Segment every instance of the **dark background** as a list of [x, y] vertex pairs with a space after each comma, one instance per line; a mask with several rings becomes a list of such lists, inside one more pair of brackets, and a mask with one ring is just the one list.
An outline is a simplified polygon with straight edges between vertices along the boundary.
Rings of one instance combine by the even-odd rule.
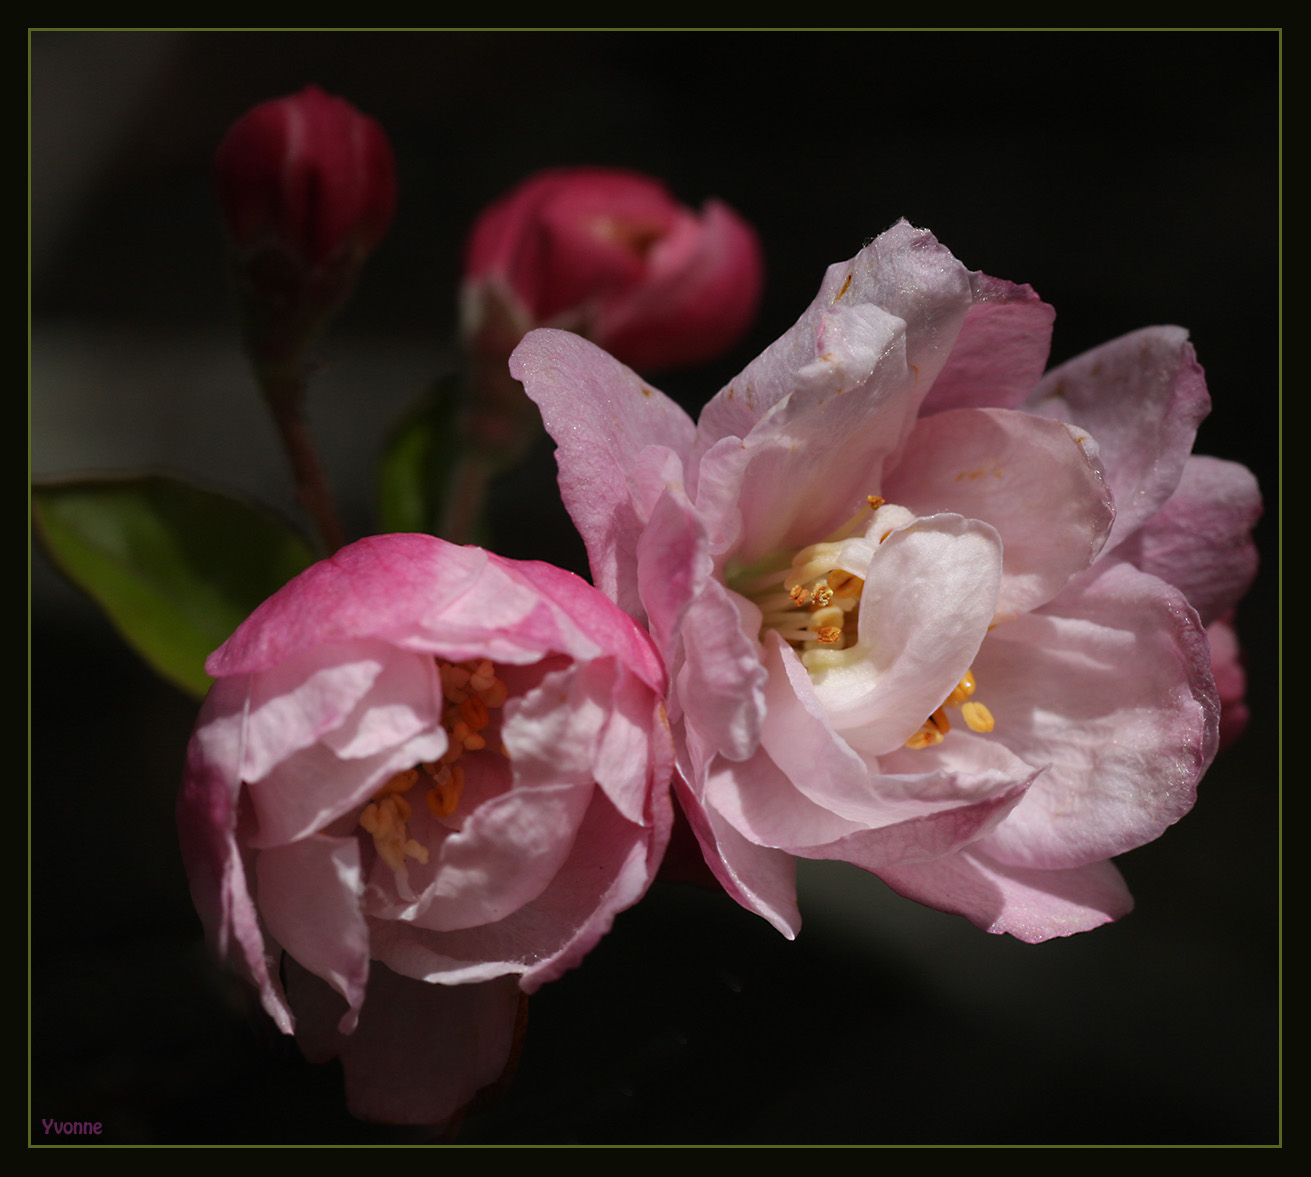
[[[1251, 465], [1266, 491], [1262, 573], [1238, 620], [1250, 668], [1251, 729], [1209, 772], [1195, 811], [1161, 840], [1120, 860], [1139, 907], [1118, 925], [1035, 948], [905, 902], [853, 867], [802, 864], [800, 939], [791, 943], [720, 895], [664, 882], [623, 917], [584, 965], [534, 998], [519, 1074], [507, 1097], [464, 1122], [459, 1143], [1258, 1144], [1279, 1140], [1277, 549], [1279, 36], [1275, 33], [70, 33], [32, 33], [32, 270], [31, 461], [33, 472], [164, 465], [292, 509], [287, 479], [240, 354], [208, 168], [225, 127], [252, 104], [317, 83], [380, 119], [393, 140], [401, 178], [399, 216], [329, 338], [311, 413], [355, 533], [368, 531], [369, 471], [389, 423], [449, 360], [463, 235], [479, 209], [535, 168], [570, 163], [624, 164], [663, 177], [688, 204], [718, 195], [755, 223], [765, 244], [769, 284], [758, 327], [722, 364], [656, 381], [693, 410], [802, 312], [824, 272], [901, 216], [930, 229], [969, 267], [1032, 285], [1058, 309], [1053, 361], [1148, 323], [1188, 326], [1216, 403], [1196, 448]], [[429, 1133], [357, 1124], [345, 1113], [336, 1066], [308, 1066], [206, 956], [176, 847], [171, 813], [194, 704], [152, 677], [38, 553], [33, 560], [31, 639], [31, 1132], [42, 1143], [41, 1118], [102, 1121], [105, 1141], [146, 1143], [375, 1142], [428, 1140]], [[547, 448], [500, 496], [498, 549], [577, 566], [581, 551], [548, 493], [552, 464]]]

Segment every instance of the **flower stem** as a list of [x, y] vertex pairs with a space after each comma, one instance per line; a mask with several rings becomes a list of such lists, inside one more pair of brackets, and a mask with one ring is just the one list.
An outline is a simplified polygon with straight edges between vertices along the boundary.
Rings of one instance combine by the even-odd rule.
[[299, 503], [308, 516], [323, 548], [330, 555], [345, 544], [345, 535], [337, 513], [328, 481], [310, 434], [303, 410], [307, 384], [303, 369], [294, 366], [291, 370], [263, 368], [259, 373], [260, 384], [271, 410], [293, 473]]

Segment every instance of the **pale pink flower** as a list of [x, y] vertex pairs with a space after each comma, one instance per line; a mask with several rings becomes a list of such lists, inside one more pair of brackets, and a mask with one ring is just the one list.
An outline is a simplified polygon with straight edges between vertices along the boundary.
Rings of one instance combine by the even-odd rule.
[[902, 222], [826, 275], [818, 297], [797, 324], [706, 405], [697, 424], [648, 383], [581, 339], [556, 331], [530, 334], [511, 361], [557, 442], [562, 494], [587, 545], [596, 584], [651, 630], [667, 661], [679, 762], [678, 796], [712, 870], [733, 897], [790, 935], [796, 931], [795, 856], [847, 860], [878, 874], [902, 894], [1032, 942], [1093, 927], [1127, 912], [1133, 901], [1110, 858], [1152, 839], [1188, 811], [1216, 747], [1219, 703], [1204, 629], [1240, 597], [1255, 570], [1250, 532], [1260, 497], [1245, 467], [1188, 456], [1209, 399], [1184, 331], [1159, 327], [1132, 334], [1044, 375], [1053, 313], [1030, 289], [969, 272], [930, 235]]
[[552, 169], [532, 176], [480, 214], [469, 241], [462, 295], [462, 331], [476, 350], [503, 359], [527, 330], [542, 325], [579, 331], [631, 365], [646, 370], [692, 364], [711, 359], [735, 344], [754, 317], [761, 291], [763, 269], [760, 245], [752, 227], [724, 203], [710, 199], [699, 213], [678, 203], [659, 180], [621, 169], [580, 167]]
[[573, 574], [420, 535], [388, 535], [358, 542], [306, 571], [258, 608], [206, 665], [215, 680], [192, 737], [177, 816], [192, 893], [211, 941], [258, 989], [266, 1011], [316, 1059], [342, 1054], [351, 1109], [364, 1118], [404, 1122], [444, 1121], [506, 1068], [521, 997], [574, 966], [650, 883], [668, 841], [673, 753], [662, 705], [666, 679], [648, 637], [614, 605]]

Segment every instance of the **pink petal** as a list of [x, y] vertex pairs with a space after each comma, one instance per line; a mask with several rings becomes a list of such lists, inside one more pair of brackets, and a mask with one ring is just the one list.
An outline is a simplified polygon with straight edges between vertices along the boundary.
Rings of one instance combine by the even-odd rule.
[[747, 603], [718, 581], [708, 580], [685, 614], [682, 629], [683, 664], [677, 672], [675, 695], [681, 716], [713, 743], [714, 750], [736, 760], [751, 755], [759, 741], [764, 708], [762, 690], [765, 678], [755, 634], [744, 624], [742, 608]]
[[1221, 748], [1227, 747], [1243, 733], [1250, 719], [1250, 712], [1245, 699], [1247, 679], [1237, 635], [1233, 627], [1231, 616], [1227, 616], [1212, 623], [1206, 630], [1211, 652], [1211, 663], [1221, 707], [1219, 742]]
[[646, 520], [644, 506], [654, 502], [661, 490], [651, 480], [664, 478], [664, 466], [643, 458], [648, 446], [675, 457], [689, 453], [695, 428], [681, 408], [604, 352], [579, 337], [555, 330], [529, 332], [510, 358], [510, 371], [541, 410], [545, 426], [557, 443], [561, 494], [586, 544], [596, 586], [632, 616], [642, 616], [635, 561], [637, 539]]
[[600, 792], [594, 790], [574, 842], [574, 851], [542, 893], [505, 917], [481, 926], [439, 933], [395, 919], [371, 920], [372, 954], [397, 972], [426, 981], [453, 984], [479, 982], [514, 973], [522, 974], [521, 986], [528, 993], [578, 964], [609, 928], [616, 914], [638, 900], [654, 877], [669, 836], [671, 815], [668, 792], [654, 790], [645, 825], [639, 827], [623, 819]]
[[1028, 286], [1018, 285], [977, 273], [972, 275], [974, 302], [966, 316], [947, 363], [922, 404], [921, 417], [954, 408], [979, 407], [1015, 408], [1030, 395], [1042, 376], [1049, 353], [1055, 311]]
[[696, 512], [681, 492], [671, 488], [664, 491], [654, 506], [636, 547], [636, 565], [640, 590], [640, 606], [655, 644], [672, 668], [686, 612], [711, 577], [713, 567], [703, 526]]
[[1004, 620], [1048, 602], [1072, 576], [1086, 569], [1104, 544], [1114, 518], [1114, 507], [1086, 436], [1059, 423], [1018, 412], [968, 409], [942, 412], [918, 421], [908, 441], [905, 459], [888, 476], [882, 493], [887, 499], [923, 516], [946, 510], [990, 523], [1001, 536], [1004, 554], [997, 616]]
[[425, 535], [391, 535], [360, 540], [308, 569], [257, 608], [230, 639], [207, 661], [207, 671], [215, 678], [268, 670], [297, 658], [319, 646], [404, 633], [443, 602], [459, 598], [471, 591], [488, 566], [488, 555], [476, 548], [460, 548]]
[[347, 1102], [352, 1114], [362, 1120], [399, 1124], [441, 1124], [455, 1118], [480, 1090], [496, 1082], [511, 1064], [522, 1029], [524, 998], [510, 977], [478, 985], [450, 986], [431, 985], [394, 974], [381, 964], [374, 967], [368, 1000], [354, 1033], [344, 1034], [337, 1027], [342, 1011], [342, 999], [312, 974], [288, 961], [289, 986], [298, 1015], [297, 1042], [311, 1062], [323, 1062], [340, 1054], [345, 1075]]
[[630, 672], [662, 696], [666, 687], [664, 666], [648, 635], [632, 623], [628, 615], [575, 574], [549, 564], [529, 561], [512, 561], [496, 558], [505, 570], [558, 607], [561, 629], [567, 617], [583, 631], [583, 641], [562, 641], [558, 651], [579, 658], [595, 657], [597, 649], [615, 657], [625, 672]]
[[238, 841], [238, 802], [241, 783], [236, 767], [240, 759], [240, 714], [245, 702], [246, 684], [241, 680], [216, 682], [203, 704], [187, 753], [187, 764], [177, 806], [179, 835], [193, 900], [217, 957], [230, 962], [258, 989], [265, 1009], [284, 1033], [290, 1033], [294, 1022], [275, 969], [279, 948], [266, 940], [248, 883], [247, 870]]
[[1007, 769], [973, 774], [932, 771], [902, 777], [869, 773], [863, 813], [848, 803], [849, 819], [813, 801], [762, 753], [742, 765], [720, 760], [707, 777], [704, 796], [707, 807], [722, 815], [750, 841], [803, 857], [845, 860], [868, 869], [950, 853], [981, 836], [1006, 817], [1038, 771], [1019, 764], [1019, 777]]
[[1095, 862], [1081, 867], [1056, 870], [1028, 869], [998, 862], [973, 847], [943, 858], [879, 869], [875, 872], [899, 894], [930, 907], [964, 916], [977, 926], [992, 933], [1008, 933], [1030, 944], [1089, 930], [1115, 920], [1131, 911], [1134, 903], [1118, 871], [1111, 862]]
[[795, 938], [801, 924], [796, 895], [795, 858], [781, 851], [765, 847], [747, 839], [713, 808], [706, 806], [680, 774], [675, 777], [675, 793], [700, 846], [707, 865], [728, 894], [742, 906], [764, 918], [789, 939]]
[[[481, 804], [466, 820], [460, 830], [447, 836], [428, 864], [407, 868], [423, 891], [420, 903], [404, 913], [371, 909], [371, 913], [405, 919], [418, 927], [444, 932], [480, 927], [507, 918], [541, 895], [564, 866], [572, 851], [592, 792], [590, 785], [558, 785], [516, 789]], [[421, 812], [415, 818], [413, 831], [422, 843], [429, 821]]]
[[[905, 339], [905, 359], [897, 368], [918, 391], [909, 410], [911, 415], [944, 364], [973, 298], [968, 271], [929, 233], [902, 221], [887, 230], [850, 261], [829, 266], [816, 298], [794, 326], [754, 361], [704, 408], [698, 426], [698, 445], [702, 451], [724, 436], [744, 438], [778, 404], [801, 389], [807, 399], [826, 398], [862, 384], [880, 364], [879, 349], [898, 336]], [[902, 320], [899, 329], [889, 319]]]
[[837, 667], [811, 669], [815, 693], [835, 729], [861, 754], [872, 757], [900, 748], [955, 687], [970, 666], [994, 616], [1001, 575], [1002, 554], [999, 536], [986, 524], [952, 515], [935, 515], [893, 532], [877, 549], [866, 570], [860, 608], [858, 648], [868, 652]]
[[1218, 706], [1204, 631], [1178, 591], [1128, 565], [1111, 562], [1088, 584], [1073, 586], [1042, 610], [995, 628], [974, 663], [979, 698], [991, 709], [996, 726], [992, 735], [1033, 766], [1049, 766], [1009, 818], [988, 839], [989, 854], [1011, 865], [1048, 869], [1075, 867], [1119, 854], [1154, 839], [1192, 807], [1197, 783], [1216, 751]]
[[1209, 625], [1244, 597], [1256, 575], [1258, 558], [1251, 532], [1262, 512], [1261, 494], [1252, 473], [1243, 465], [1202, 456], [1189, 457], [1179, 486], [1163, 507], [1117, 550], [1116, 556], [1180, 588], [1200, 615], [1204, 625]]
[[369, 937], [359, 900], [363, 889], [358, 846], [356, 838], [315, 837], [262, 852], [256, 860], [260, 911], [273, 938], [304, 967], [330, 984], [349, 1003], [339, 1028], [349, 1034], [355, 1027], [369, 980]]
[[[706, 406], [698, 423], [699, 478], [715, 482], [717, 502], [735, 501], [741, 513], [741, 535], [733, 554], [748, 565], [782, 548], [817, 542], [850, 516], [879, 485], [883, 462], [909, 432], [918, 406], [945, 361], [971, 300], [968, 274], [932, 236], [902, 223], [885, 233], [850, 262], [829, 268], [818, 298], [795, 325]], [[747, 451], [745, 459], [717, 441], [740, 437]]]
[[1047, 373], [1026, 407], [1031, 411], [1082, 427], [1095, 439], [1106, 480], [1114, 494], [1117, 516], [1106, 551], [1127, 538], [1165, 503], [1178, 484], [1199, 424], [1211, 408], [1203, 373], [1182, 327], [1156, 327], [1139, 330], [1088, 352]]

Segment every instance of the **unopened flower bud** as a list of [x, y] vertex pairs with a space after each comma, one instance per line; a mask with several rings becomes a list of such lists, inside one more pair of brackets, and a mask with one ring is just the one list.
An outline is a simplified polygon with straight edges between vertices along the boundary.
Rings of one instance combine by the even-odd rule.
[[699, 214], [679, 204], [659, 181], [629, 171], [598, 168], [566, 168], [537, 173], [485, 211], [475, 225], [468, 248], [461, 309], [463, 334], [471, 349], [485, 356], [505, 356], [529, 328], [548, 325], [582, 333], [629, 365], [644, 370], [695, 364], [715, 357], [736, 343], [755, 315], [763, 279], [762, 251], [753, 228], [723, 203], [709, 200]]
[[346, 298], [361, 264], [386, 233], [395, 210], [396, 182], [392, 148], [380, 125], [346, 101], [309, 85], [302, 92], [255, 106], [232, 125], [216, 154], [216, 181], [248, 312], [258, 303], [251, 329], [256, 352], [266, 351], [271, 331], [290, 343], [303, 343]]

